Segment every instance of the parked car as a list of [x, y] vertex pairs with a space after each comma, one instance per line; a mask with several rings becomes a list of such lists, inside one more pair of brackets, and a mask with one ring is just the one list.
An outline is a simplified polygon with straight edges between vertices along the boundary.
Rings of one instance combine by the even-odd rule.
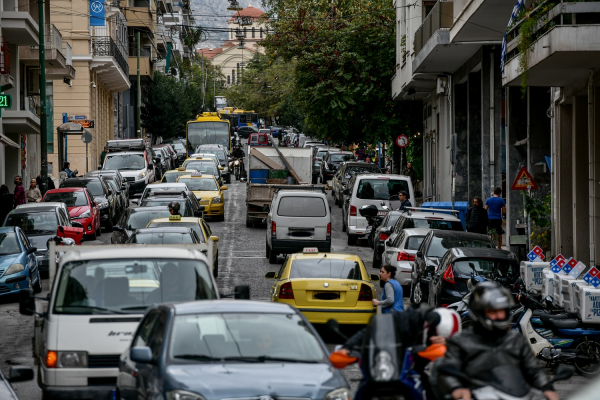
[[[338, 370], [333, 368], [328, 359], [329, 353], [316, 330], [297, 309], [286, 304], [250, 301], [199, 301], [191, 303], [154, 305], [147, 310], [127, 350], [120, 357], [117, 389], [122, 399], [128, 400], [141, 398], [190, 399], [212, 400], [241, 398], [256, 399], [269, 397], [277, 399], [307, 398], [312, 399], [344, 399], [350, 396], [350, 385]], [[277, 377], [265, 380], [265, 376]]]
[[160, 177], [157, 177], [157, 180], [160, 180], [165, 172], [174, 168], [171, 158], [166, 149], [159, 147], [152, 147], [153, 150], [156, 156], [160, 159], [160, 164], [159, 162], [161, 172], [160, 173]]
[[79, 187], [86, 188], [90, 191], [98, 205], [100, 212], [101, 222], [106, 227], [107, 231], [111, 231], [113, 226], [119, 218], [121, 210], [118, 209], [118, 203], [117, 198], [118, 194], [111, 189], [105, 179], [101, 176], [90, 177], [82, 177], [67, 179], [60, 184], [60, 188], [66, 188]]
[[41, 202], [58, 202], [66, 204], [70, 219], [75, 220], [81, 224], [84, 229], [86, 236], [89, 240], [94, 240], [101, 235], [101, 228], [100, 211], [96, 202], [90, 191], [86, 188], [61, 188], [57, 189], [52, 189], [46, 192]]
[[[111, 238], [111, 244], [121, 244], [126, 242], [135, 229], [141, 229], [146, 227], [151, 220], [159, 218], [168, 218], [170, 214], [168, 206], [164, 206], [149, 206], [131, 207], [127, 209], [118, 222], [118, 224], [113, 227], [113, 232]], [[179, 201], [180, 205], [180, 214], [183, 216], [192, 216], [190, 207], [186, 201]]]
[[512, 284], [519, 276], [519, 261], [515, 254], [509, 251], [492, 248], [457, 247], [449, 249], [441, 260], [439, 265], [429, 284], [429, 303], [435, 307], [445, 307], [460, 300], [464, 295], [468, 293], [467, 282], [471, 277], [473, 273], [486, 277], [502, 277], [502, 284]]
[[178, 167], [178, 158], [177, 154], [173, 148], [170, 145], [166, 144], [159, 144], [152, 147], [155, 148], [161, 148], [167, 151], [168, 154], [170, 158], [171, 163], [170, 161], [171, 167], [168, 169], [174, 169]]
[[85, 177], [92, 176], [100, 176], [104, 177], [107, 181], [114, 180], [119, 192], [118, 193], [122, 198], [124, 203], [127, 207], [129, 203], [129, 184], [126, 179], [122, 176], [118, 170], [98, 170], [96, 171], [91, 171], [85, 174]]
[[380, 263], [384, 265], [388, 264], [397, 267], [396, 279], [405, 287], [404, 293], [405, 297], [408, 297], [412, 280], [412, 276], [416, 254], [422, 243], [425, 237], [430, 231], [429, 229], [418, 228], [412, 229], [409, 228], [402, 231], [401, 235], [397, 235], [393, 241], [387, 240], [385, 241]]
[[105, 147], [108, 152], [102, 167], [103, 170], [118, 170], [129, 183], [129, 188], [130, 194], [140, 193], [149, 184], [159, 180], [159, 167], [156, 161], [160, 161], [144, 139], [128, 139], [126, 140], [109, 140]]
[[270, 129], [270, 133], [272, 136], [272, 137], [276, 138], [280, 136], [284, 128], [280, 126], [272, 126]]
[[333, 151], [331, 150], [326, 152], [321, 162], [320, 167], [320, 181], [324, 184], [333, 177], [341, 163], [355, 159], [353, 152], [341, 151]]
[[324, 191], [305, 191], [281, 190], [275, 192], [267, 218], [266, 247], [266, 256], [271, 264], [276, 262], [278, 254], [290, 254], [300, 252], [306, 247], [312, 247], [317, 248], [319, 252], [331, 252], [331, 215], [326, 196]]
[[[351, 161], [347, 161], [340, 164], [340, 165], [332, 180], [332, 194], [335, 204], [341, 208], [344, 202], [344, 196], [343, 192], [352, 176], [357, 174], [374, 173], [382, 173], [379, 167], [374, 164], [368, 164], [363, 162]], [[324, 148], [319, 148], [318, 154], [325, 154]]]
[[185, 147], [185, 143], [178, 139], [173, 139], [175, 140], [169, 140], [163, 141], [164, 144], [168, 144], [175, 151], [177, 155], [177, 166], [180, 166], [187, 157], [187, 152]]
[[0, 369], [0, 398], [6, 400], [19, 400], [19, 398], [13, 389], [11, 383], [21, 382], [26, 381], [33, 380], [34, 376], [33, 368], [29, 367], [19, 366], [10, 366], [9, 373], [8, 377], [4, 376]]
[[411, 301], [418, 303], [428, 298], [430, 280], [438, 268], [441, 258], [445, 255], [447, 250], [456, 247], [474, 247], [493, 248], [494, 246], [489, 236], [474, 233], [453, 231], [431, 230], [427, 235], [417, 253], [411, 278], [412, 278], [410, 294], [411, 294]]
[[385, 246], [385, 242], [388, 238], [387, 229], [395, 225], [398, 220], [403, 213], [403, 211], [394, 210], [387, 213], [387, 214], [379, 226], [378, 226], [373, 234], [373, 241], [372, 245], [373, 251], [372, 267], [379, 269], [382, 263], [382, 254], [384, 250]]
[[[32, 245], [21, 228], [14, 226], [9, 227], [0, 227], [0, 297], [18, 293], [22, 290], [31, 288], [37, 293], [42, 291], [40, 272], [36, 255], [37, 248]], [[2, 393], [2, 389], [0, 384], [0, 396]]]
[[368, 225], [366, 218], [359, 215], [358, 208], [363, 206], [372, 204], [378, 207], [380, 215], [388, 214], [383, 208], [382, 203], [389, 207], [389, 198], [396, 195], [402, 190], [406, 191], [409, 195], [409, 199], [414, 198], [413, 188], [410, 178], [402, 175], [384, 174], [360, 174], [353, 176], [343, 191], [345, 197], [345, 201], [342, 210], [342, 231], [347, 233], [347, 241], [349, 245], [355, 245], [357, 240], [366, 234]]
[[241, 126], [237, 128], [237, 132], [240, 137], [245, 139], [249, 139], [250, 134], [260, 132], [255, 127], [249, 126]]

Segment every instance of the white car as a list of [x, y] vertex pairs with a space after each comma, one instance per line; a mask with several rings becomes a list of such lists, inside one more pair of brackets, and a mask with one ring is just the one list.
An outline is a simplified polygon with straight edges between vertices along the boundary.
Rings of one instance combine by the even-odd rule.
[[172, 191], [185, 192], [189, 191], [188, 186], [184, 183], [172, 182], [170, 183], [156, 183], [152, 185], [147, 186], [142, 194], [141, 199], [142, 200], [150, 196], [157, 192], [168, 191]]
[[416, 229], [404, 229], [400, 234], [395, 236], [394, 239], [389, 239], [384, 242], [384, 249], [382, 255], [382, 265], [392, 265], [397, 267], [396, 279], [402, 285], [410, 285], [414, 261], [416, 260], [416, 254], [423, 240], [430, 230], [426, 228], [418, 228]]
[[324, 188], [315, 188], [315, 191], [309, 190], [280, 190], [274, 194], [270, 210], [267, 217], [266, 248], [266, 255], [270, 263], [275, 263], [279, 254], [289, 254], [301, 252], [305, 247], [317, 248], [319, 252], [331, 252], [331, 216]]
[[387, 212], [382, 205], [389, 207], [389, 198], [396, 195], [401, 191], [407, 191], [409, 199], [414, 199], [414, 193], [412, 184], [410, 178], [404, 175], [382, 174], [360, 174], [352, 177], [343, 191], [345, 202], [342, 208], [343, 215], [342, 228], [344, 232], [347, 232], [347, 243], [350, 245], [355, 245], [358, 239], [364, 237], [367, 233], [368, 224], [366, 218], [362, 217], [358, 212], [359, 208], [366, 205], [373, 205], [377, 206], [381, 215], [385, 215]]
[[152, 150], [147, 147], [146, 142], [142, 139], [129, 139], [125, 140], [109, 140], [104, 148], [109, 151], [102, 163], [102, 170], [118, 170], [120, 174], [124, 177], [129, 184], [129, 195], [143, 192], [146, 186], [156, 180], [154, 162], [159, 160], [157, 156], [155, 160], [152, 154]]

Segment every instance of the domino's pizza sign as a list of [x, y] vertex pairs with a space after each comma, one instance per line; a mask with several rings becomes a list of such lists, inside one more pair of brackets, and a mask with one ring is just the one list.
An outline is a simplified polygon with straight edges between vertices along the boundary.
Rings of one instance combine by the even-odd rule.
[[598, 275], [600, 274], [600, 269], [599, 271], [596, 267], [592, 267], [583, 278], [584, 281], [593, 286], [596, 287], [600, 286], [600, 279]]
[[532, 262], [540, 262], [544, 260], [543, 250], [538, 246], [535, 246], [527, 255], [528, 259]]
[[550, 267], [552, 272], [558, 274], [564, 274], [564, 272], [562, 269], [566, 264], [566, 260], [564, 256], [561, 255], [563, 254], [558, 254], [550, 263]]

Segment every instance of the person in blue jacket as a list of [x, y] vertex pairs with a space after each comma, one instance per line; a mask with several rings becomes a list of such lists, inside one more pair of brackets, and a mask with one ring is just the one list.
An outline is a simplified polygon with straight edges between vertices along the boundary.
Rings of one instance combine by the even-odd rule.
[[403, 291], [402, 287], [398, 281], [394, 279], [397, 269], [395, 266], [387, 265], [381, 266], [380, 275], [380, 283], [384, 289], [381, 301], [374, 299], [372, 301], [374, 306], [380, 306], [383, 314], [387, 313], [404, 311], [403, 295]]

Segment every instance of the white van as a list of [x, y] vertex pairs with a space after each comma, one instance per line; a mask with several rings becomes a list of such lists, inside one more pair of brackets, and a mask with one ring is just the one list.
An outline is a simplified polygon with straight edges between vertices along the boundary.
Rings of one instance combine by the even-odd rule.
[[342, 207], [343, 217], [343, 231], [347, 233], [347, 241], [348, 245], [355, 245], [358, 238], [364, 237], [367, 233], [368, 224], [366, 219], [359, 214], [358, 210], [365, 205], [376, 205], [380, 211], [380, 215], [384, 215], [388, 212], [383, 208], [382, 203], [389, 207], [389, 197], [396, 195], [401, 191], [407, 191], [411, 203], [415, 197], [412, 184], [409, 176], [386, 174], [359, 174], [352, 177], [343, 191], [345, 202]]
[[108, 152], [102, 163], [102, 170], [117, 170], [129, 184], [129, 195], [143, 192], [147, 185], [154, 182], [158, 178], [157, 173], [158, 168], [154, 168], [160, 164], [160, 159], [156, 157], [143, 139], [129, 139], [127, 140], [109, 140], [106, 145], [104, 150]]
[[48, 299], [33, 299], [31, 290], [21, 297], [20, 312], [31, 316], [35, 308], [34, 355], [38, 369], [38, 382], [43, 392], [43, 399], [114, 398], [117, 379], [120, 355], [127, 348], [148, 305], [165, 302], [177, 302], [220, 298], [211, 272], [212, 244], [206, 245], [209, 256], [202, 254], [200, 245], [164, 246], [125, 245], [115, 246], [61, 246], [59, 251], [63, 252], [57, 269], [56, 264], [55, 244], [50, 244], [50, 280], [53, 284]]
[[266, 248], [266, 255], [270, 263], [275, 263], [278, 254], [290, 254], [300, 252], [307, 247], [317, 248], [319, 252], [331, 252], [331, 216], [325, 192], [323, 187], [308, 187], [304, 189], [285, 189], [275, 192], [267, 219]]

